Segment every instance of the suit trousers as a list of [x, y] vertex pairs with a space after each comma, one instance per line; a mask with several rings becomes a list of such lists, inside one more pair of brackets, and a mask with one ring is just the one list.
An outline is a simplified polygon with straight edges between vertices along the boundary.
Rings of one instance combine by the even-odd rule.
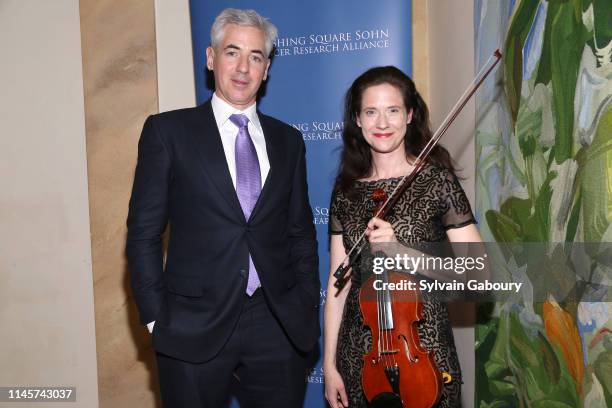
[[299, 351], [292, 345], [280, 324], [269, 308], [261, 288], [250, 297], [245, 294], [244, 305], [237, 324], [227, 342], [216, 356], [210, 360], [202, 363], [185, 362], [157, 352], [157, 361], [163, 406], [167, 408], [219, 408], [228, 406], [231, 395], [230, 390], [236, 390], [239, 403], [241, 408], [303, 407], [308, 366], [306, 354]]

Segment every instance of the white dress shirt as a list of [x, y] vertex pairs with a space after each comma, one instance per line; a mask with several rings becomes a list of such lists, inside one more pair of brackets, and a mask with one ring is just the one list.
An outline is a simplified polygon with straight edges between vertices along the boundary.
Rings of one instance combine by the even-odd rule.
[[[220, 98], [214, 93], [211, 100], [212, 108], [216, 123], [220, 134], [223, 147], [231, 178], [235, 189], [236, 183], [235, 143], [239, 128], [228, 118], [233, 114], [245, 114], [249, 120], [248, 130], [255, 147], [259, 162], [261, 178], [261, 186], [263, 187], [270, 169], [270, 165], [268, 157], [264, 135], [257, 113], [255, 103], [242, 111], [236, 109]], [[152, 333], [155, 321], [146, 324], [150, 333]]]
[[235, 143], [238, 132], [238, 127], [228, 118], [233, 114], [244, 114], [249, 119], [248, 130], [255, 147], [260, 167], [261, 179], [261, 186], [263, 187], [270, 168], [263, 131], [256, 110], [256, 103], [241, 111], [236, 109], [220, 98], [215, 93], [212, 97], [211, 104], [216, 123], [219, 130], [224, 151], [229, 170], [235, 188], [236, 185]]

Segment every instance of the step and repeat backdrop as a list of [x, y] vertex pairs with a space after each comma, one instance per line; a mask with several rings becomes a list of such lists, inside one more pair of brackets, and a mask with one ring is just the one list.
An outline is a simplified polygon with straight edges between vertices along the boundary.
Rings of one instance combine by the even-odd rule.
[[[366, 0], [313, 0], [306, 2], [295, 0], [286, 0], [281, 3], [270, 0], [221, 1], [209, 2], [190, 0], [197, 101], [200, 105], [213, 95], [212, 82], [207, 73], [205, 49], [210, 45], [210, 29], [215, 17], [224, 9], [229, 7], [255, 10], [278, 27], [279, 33], [271, 68], [263, 95], [258, 102], [258, 108], [263, 112], [292, 125], [302, 133], [307, 149], [307, 166], [309, 191], [319, 245], [321, 289], [321, 306], [326, 300], [325, 285], [329, 271], [329, 259], [327, 230], [330, 196], [338, 165], [341, 146], [343, 98], [352, 81], [369, 67], [393, 64], [412, 76], [412, 3], [405, 0], [385, 0], [381, 2]], [[308, 384], [305, 408], [324, 407], [323, 370], [320, 360], [307, 378]]]

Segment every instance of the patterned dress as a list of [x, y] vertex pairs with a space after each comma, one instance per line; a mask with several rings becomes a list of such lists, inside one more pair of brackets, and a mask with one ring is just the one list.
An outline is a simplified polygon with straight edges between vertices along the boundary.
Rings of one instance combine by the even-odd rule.
[[[446, 241], [446, 229], [462, 227], [475, 222], [469, 203], [461, 186], [451, 171], [428, 164], [420, 173], [396, 205], [388, 220], [393, 226], [397, 240], [403, 244]], [[372, 346], [371, 331], [364, 325], [359, 306], [359, 291], [362, 273], [359, 269], [361, 262], [354, 262], [351, 276], [352, 284], [348, 294], [339, 331], [336, 360], [339, 372], [343, 379], [348, 395], [350, 408], [368, 407], [361, 385], [362, 357]], [[434, 299], [423, 303], [424, 322], [419, 323], [418, 328], [422, 346], [433, 353], [439, 370], [449, 372], [453, 378], [451, 383], [443, 385], [442, 395], [437, 407], [460, 407], [461, 373], [446, 304]], [[351, 248], [371, 218], [374, 204], [371, 198], [375, 189], [383, 188], [389, 196], [401, 178], [355, 182], [359, 199], [350, 200], [340, 191], [334, 192], [330, 209], [329, 234], [342, 234], [345, 249]]]

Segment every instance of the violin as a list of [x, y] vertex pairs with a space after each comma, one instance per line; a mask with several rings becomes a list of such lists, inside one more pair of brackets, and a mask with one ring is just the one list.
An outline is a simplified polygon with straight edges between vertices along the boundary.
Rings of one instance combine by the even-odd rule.
[[[411, 407], [431, 407], [440, 400], [443, 378], [436, 365], [433, 354], [421, 347], [417, 325], [423, 318], [422, 312], [423, 306], [418, 289], [390, 292], [387, 283], [397, 283], [410, 279], [410, 275], [385, 270], [381, 275], [373, 275], [365, 281], [360, 290], [359, 302], [365, 325], [371, 328], [373, 347], [363, 358], [362, 384], [365, 395], [372, 407], [398, 408]], [[372, 198], [377, 203], [373, 213], [378, 214], [381, 204], [388, 199], [383, 189], [375, 189]], [[382, 280], [382, 290], [375, 290], [374, 280]]]
[[[439, 372], [432, 354], [421, 346], [417, 325], [423, 319], [421, 295], [418, 290], [389, 291], [387, 283], [396, 283], [410, 279], [411, 275], [385, 270], [381, 275], [371, 276], [360, 288], [359, 301], [365, 325], [371, 328], [373, 341], [372, 350], [365, 354], [362, 375], [362, 383], [365, 396], [373, 408], [431, 408], [440, 400], [442, 384], [452, 381], [450, 374]], [[415, 160], [413, 170], [402, 178], [388, 198], [383, 189], [373, 191], [373, 199], [376, 203], [373, 215], [384, 220], [427, 162], [427, 158], [441, 138], [466, 104], [501, 59], [501, 52], [496, 50], [461, 97]], [[335, 285], [340, 291], [351, 276], [346, 276], [351, 269], [351, 260], [356, 259], [365, 246], [364, 230], [334, 274], [336, 281]], [[375, 290], [374, 279], [382, 279], [382, 290]]]

